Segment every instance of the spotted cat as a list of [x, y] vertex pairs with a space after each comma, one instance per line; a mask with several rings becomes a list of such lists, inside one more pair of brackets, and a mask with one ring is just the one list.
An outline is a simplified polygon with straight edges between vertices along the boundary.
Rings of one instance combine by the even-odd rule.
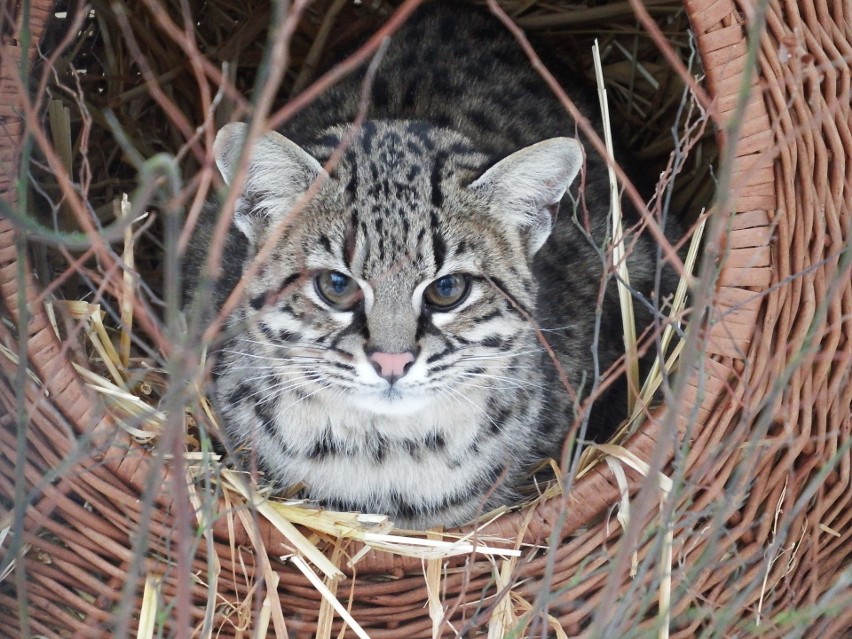
[[[354, 128], [364, 80], [363, 69], [328, 91], [280, 130], [257, 140], [235, 213], [215, 302], [220, 303], [279, 223], [286, 226], [257, 275], [247, 282], [244, 302], [227, 318], [227, 340], [214, 352], [213, 395], [230, 443], [277, 485], [303, 484], [301, 494], [330, 508], [387, 514], [398, 526], [414, 528], [460, 524], [496, 506], [516, 500], [534, 465], [547, 456], [558, 456], [576, 407], [540, 337], [550, 344], [574, 391], [582, 398], [595, 380], [594, 346], [601, 372], [622, 353], [620, 317], [612, 280], [596, 317], [601, 282], [606, 278], [604, 248], [609, 205], [605, 166], [575, 139], [575, 125], [505, 28], [487, 12], [444, 2], [421, 7], [391, 40], [370, 87], [366, 121]], [[226, 183], [232, 181], [247, 127], [234, 122], [220, 130], [215, 143], [216, 161]], [[639, 236], [629, 259], [632, 287], [645, 296], [654, 290], [655, 248]], [[591, 414], [588, 433], [596, 437], [611, 431], [624, 412], [620, 390], [614, 390]], [[574, 181], [584, 164], [586, 217]], [[341, 158], [328, 172], [322, 167], [341, 145]], [[212, 218], [198, 232], [200, 247], [209, 235]], [[637, 302], [640, 323], [649, 323], [649, 313]], [[200, 260], [191, 258], [190, 280]]]

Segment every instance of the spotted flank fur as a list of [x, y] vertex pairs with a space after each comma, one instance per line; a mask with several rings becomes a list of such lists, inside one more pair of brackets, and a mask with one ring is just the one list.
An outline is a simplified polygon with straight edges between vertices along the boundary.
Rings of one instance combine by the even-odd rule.
[[[439, 3], [423, 6], [393, 38], [378, 68], [364, 125], [354, 128], [364, 75], [355, 74], [319, 98], [279, 132], [271, 132], [256, 141], [236, 208], [215, 298], [219, 305], [278, 225], [286, 225], [257, 274], [247, 282], [242, 303], [227, 317], [226, 338], [215, 350], [212, 394], [231, 446], [277, 486], [303, 484], [302, 495], [331, 508], [387, 514], [398, 526], [418, 528], [459, 524], [490, 508], [516, 500], [534, 465], [547, 456], [559, 456], [564, 434], [575, 419], [575, 402], [561, 382], [536, 330], [546, 337], [579, 398], [591, 386], [595, 373], [592, 345], [597, 342], [597, 370], [604, 371], [621, 353], [620, 322], [614, 287], [607, 287], [600, 316], [595, 313], [605, 272], [603, 252], [608, 199], [604, 166], [584, 154], [573, 123], [504, 28], [486, 12]], [[227, 184], [232, 182], [247, 128], [237, 122], [223, 127], [215, 141], [216, 162]], [[629, 259], [632, 286], [642, 294], [652, 292], [656, 263], [653, 246], [639, 236]], [[616, 392], [591, 416], [590, 433], [605, 434], [618, 422], [622, 402]], [[194, 283], [218, 209], [210, 205], [187, 267]], [[576, 179], [586, 161], [584, 197], [590, 226], [583, 228]], [[322, 167], [342, 145], [341, 160], [327, 171]]]

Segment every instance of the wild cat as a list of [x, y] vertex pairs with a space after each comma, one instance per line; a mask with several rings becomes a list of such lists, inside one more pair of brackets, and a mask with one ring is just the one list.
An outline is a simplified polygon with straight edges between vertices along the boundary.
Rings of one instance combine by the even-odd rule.
[[[575, 125], [509, 33], [490, 13], [452, 3], [432, 3], [420, 8], [391, 39], [371, 83], [365, 122], [355, 128], [364, 79], [363, 70], [328, 91], [280, 130], [257, 140], [234, 215], [215, 301], [219, 305], [282, 219], [287, 226], [256, 275], [247, 282], [243, 302], [227, 317], [226, 340], [215, 350], [212, 393], [229, 440], [277, 486], [302, 484], [301, 495], [329, 508], [387, 514], [398, 526], [413, 528], [460, 524], [498, 505], [513, 503], [539, 460], [558, 455], [577, 406], [596, 378], [623, 352], [619, 307], [611, 280], [597, 319], [599, 290], [607, 275], [604, 254], [609, 197], [604, 163], [574, 140]], [[628, 258], [632, 287], [643, 296], [654, 291], [656, 248], [639, 236]], [[247, 127], [237, 123], [224, 126], [215, 139], [216, 161], [226, 183], [231, 183]], [[609, 433], [625, 412], [616, 389], [590, 414], [589, 437]], [[585, 216], [574, 181], [585, 162]], [[541, 338], [548, 341], [572, 389], [564, 385]], [[208, 242], [213, 215], [200, 228], [196, 247]], [[198, 247], [187, 268], [192, 282], [204, 251]], [[323, 166], [341, 144], [346, 149], [328, 173]], [[649, 313], [637, 303], [640, 327], [649, 323]]]

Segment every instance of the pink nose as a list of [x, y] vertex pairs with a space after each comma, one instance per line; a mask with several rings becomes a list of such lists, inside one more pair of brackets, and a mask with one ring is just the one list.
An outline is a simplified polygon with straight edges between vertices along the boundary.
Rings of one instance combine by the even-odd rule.
[[415, 358], [414, 353], [410, 352], [395, 353], [375, 352], [368, 355], [371, 361], [378, 374], [387, 380], [392, 381], [405, 375]]

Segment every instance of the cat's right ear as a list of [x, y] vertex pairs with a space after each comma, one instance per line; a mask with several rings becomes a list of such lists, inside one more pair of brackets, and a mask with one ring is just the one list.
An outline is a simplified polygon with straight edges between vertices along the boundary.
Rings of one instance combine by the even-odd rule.
[[[250, 161], [234, 216], [234, 223], [248, 238], [252, 243], [258, 243], [263, 230], [269, 227], [272, 222], [289, 213], [298, 198], [309, 189], [313, 182], [325, 173], [319, 162], [296, 144], [277, 132], [271, 131], [256, 140], [252, 148]], [[226, 184], [231, 185], [238, 168], [249, 126], [243, 123], [229, 123], [218, 132], [214, 142], [214, 153], [217, 166]]]

